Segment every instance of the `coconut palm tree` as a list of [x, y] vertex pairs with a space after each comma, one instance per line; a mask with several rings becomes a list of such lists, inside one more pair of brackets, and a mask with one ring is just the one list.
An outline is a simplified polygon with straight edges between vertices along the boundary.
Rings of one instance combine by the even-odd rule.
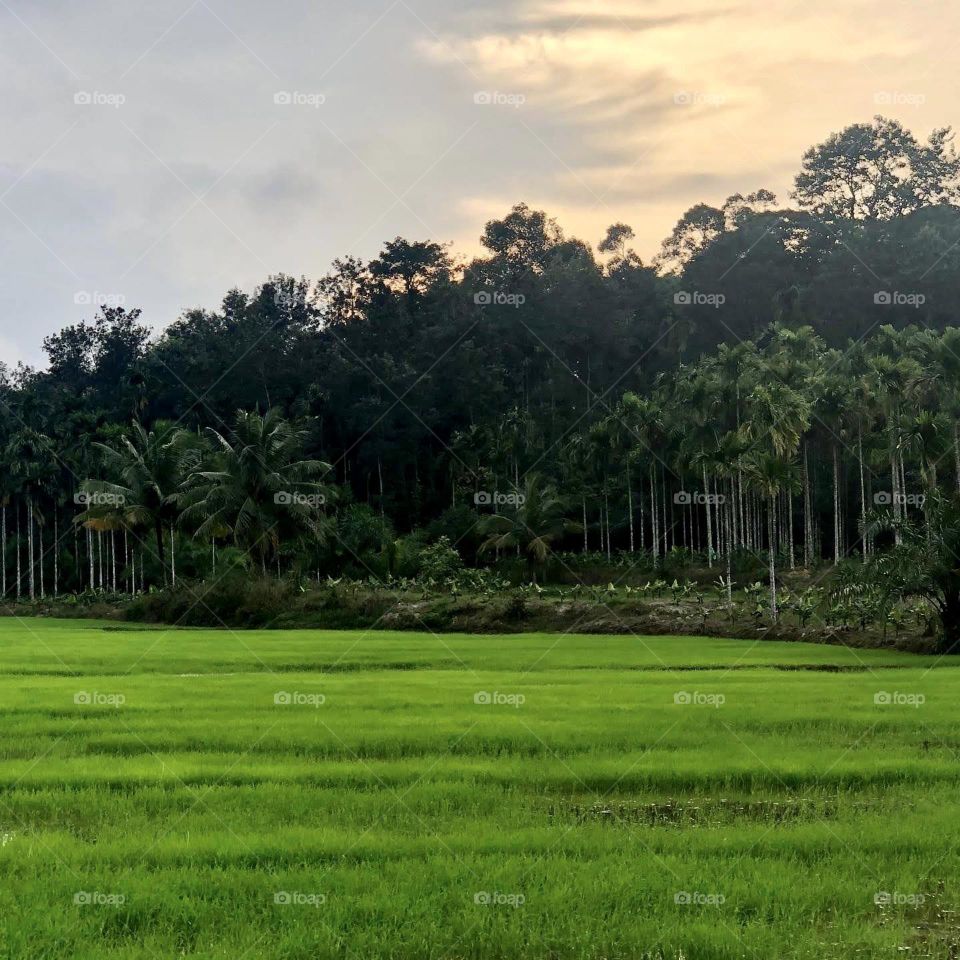
[[508, 513], [489, 515], [481, 523], [481, 531], [488, 538], [481, 544], [480, 552], [484, 553], [517, 547], [525, 556], [532, 581], [537, 583], [537, 570], [543, 568], [555, 542], [566, 534], [580, 532], [580, 524], [567, 519], [564, 505], [554, 486], [543, 482], [539, 474], [533, 473], [527, 476], [525, 485], [516, 507]]
[[895, 525], [900, 529], [899, 543], [891, 550], [875, 555], [868, 569], [884, 592], [888, 604], [911, 597], [920, 597], [930, 604], [940, 620], [941, 630], [937, 646], [937, 653], [950, 654], [960, 653], [960, 569], [957, 559], [960, 554], [960, 494], [954, 493], [949, 497], [935, 490], [926, 502], [926, 523], [918, 523], [905, 516], [894, 517], [891, 511], [874, 518], [872, 526], [882, 529]]
[[[167, 422], [159, 421], [149, 431], [138, 422], [132, 422], [129, 435], [124, 435], [115, 444], [99, 443], [94, 445], [101, 455], [104, 470], [110, 480], [91, 479], [82, 484], [86, 509], [76, 519], [89, 529], [102, 532], [126, 529], [136, 535], [142, 532], [144, 545], [152, 535], [155, 547], [155, 559], [161, 571], [164, 584], [168, 582], [168, 567], [164, 548], [166, 531], [172, 530], [178, 516], [178, 499], [185, 476], [199, 464], [200, 453], [196, 436]], [[169, 574], [173, 575], [173, 560], [171, 556]]]
[[266, 413], [238, 411], [234, 427], [228, 437], [213, 429], [208, 430], [213, 449], [209, 460], [191, 473], [180, 490], [181, 522], [204, 541], [225, 537], [259, 563], [264, 574], [268, 560], [275, 559], [279, 568], [279, 552], [282, 542], [307, 536], [315, 538], [326, 536], [324, 505], [331, 499], [331, 489], [322, 480], [332, 469], [326, 462], [301, 457], [309, 432], [288, 422], [277, 408]]

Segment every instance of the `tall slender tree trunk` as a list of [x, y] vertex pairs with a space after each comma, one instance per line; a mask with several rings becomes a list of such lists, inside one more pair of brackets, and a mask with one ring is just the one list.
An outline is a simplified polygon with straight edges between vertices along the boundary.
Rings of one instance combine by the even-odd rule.
[[771, 496], [769, 501], [768, 516], [768, 550], [770, 593], [771, 613], [775, 622], [778, 618], [775, 559], [775, 522], [776, 496]]
[[718, 560], [728, 550], [729, 540], [729, 511], [722, 508], [726, 500], [726, 495], [721, 496], [719, 492], [721, 481], [714, 480], [713, 486], [716, 497], [716, 504], [715, 515], [717, 519], [718, 529]]
[[748, 533], [745, 515], [745, 506], [743, 476], [742, 470], [738, 467], [737, 480], [737, 493], [739, 505], [740, 521], [740, 547], [747, 547], [747, 541]]
[[903, 495], [902, 499], [903, 507], [902, 513], [905, 519], [908, 517], [907, 505], [907, 500], [906, 496], [907, 492], [907, 488], [904, 459], [902, 453], [901, 453], [899, 457], [900, 479], [900, 488]]
[[960, 422], [955, 422], [954, 427], [954, 444], [953, 442], [956, 474], [958, 491], [960, 491]]
[[861, 538], [862, 562], [866, 564], [869, 554], [869, 545], [867, 525], [867, 506], [865, 474], [863, 456], [863, 448], [862, 425], [858, 425], [858, 450], [861, 506]]
[[[901, 504], [899, 474], [897, 467], [895, 448], [891, 453], [892, 514], [895, 522], [900, 520], [901, 514]], [[895, 541], [896, 545], [900, 545], [901, 541], [901, 534], [899, 526], [895, 526]]]
[[604, 501], [606, 516], [606, 526], [607, 530], [606, 537], [606, 551], [608, 562], [611, 560], [611, 537], [610, 524], [609, 501], [607, 492], [605, 488], [604, 493]]
[[834, 565], [839, 564], [840, 560], [841, 526], [840, 519], [839, 471], [839, 464], [838, 451], [836, 445], [833, 445], [832, 451], [833, 463], [833, 483], [834, 525]]
[[710, 503], [710, 495], [709, 484], [706, 467], [707, 466], [703, 465], [702, 472], [705, 503], [707, 542], [707, 548], [708, 568], [712, 568], [713, 550], [713, 540], [712, 525]]
[[43, 534], [43, 527], [38, 523], [37, 529], [38, 545], [38, 560], [39, 582], [39, 594], [41, 599], [45, 599], [44, 557]]
[[794, 528], [794, 510], [793, 497], [790, 492], [786, 492], [786, 496], [788, 507], [788, 526], [787, 535], [789, 555], [789, 564], [791, 571], [795, 569]]
[[35, 581], [35, 562], [33, 510], [32, 496], [28, 493], [26, 498], [27, 502], [27, 514], [26, 518], [27, 522], [28, 548], [29, 580], [29, 594], [31, 602], [36, 599]]
[[21, 531], [20, 510], [18, 505], [16, 511], [16, 570], [17, 584], [16, 595], [18, 602], [21, 598], [22, 588], [21, 553]]
[[[726, 552], [726, 588], [728, 607], [732, 608], [732, 562], [733, 544], [730, 543]], [[736, 506], [734, 486], [734, 480], [731, 476], [731, 501], [728, 510], [732, 521], [735, 523], [736, 513]]]
[[[380, 512], [382, 518], [384, 515], [384, 488], [382, 466], [380, 455], [378, 453], [377, 463], [379, 486]], [[454, 484], [454, 502], [455, 500], [455, 482]]]
[[161, 523], [158, 518], [155, 522], [155, 536], [157, 552], [157, 559], [162, 569], [163, 581], [165, 587], [167, 584], [167, 572], [164, 554], [163, 535], [163, 531]]
[[628, 504], [629, 526], [629, 549], [632, 554], [635, 550], [634, 525], [634, 516], [633, 505], [632, 488], [629, 459], [627, 465], [627, 492]]
[[639, 531], [640, 537], [640, 546], [641, 552], [645, 550], [645, 519], [644, 501], [642, 477], [642, 472], [638, 491], [640, 515]]
[[650, 473], [651, 510], [652, 526], [652, 538], [653, 558], [654, 566], [656, 566], [659, 554], [659, 533], [657, 519], [657, 502], [655, 482], [655, 468], [651, 463]]
[[730, 535], [727, 552], [731, 552], [739, 544], [739, 536], [738, 519], [736, 505], [736, 478], [732, 473], [729, 477], [730, 503], [730, 507], [728, 513], [729, 517]]
[[807, 569], [812, 565], [813, 555], [812, 504], [808, 457], [808, 446], [805, 440], [804, 444], [803, 465], [804, 507], [804, 565]]
[[668, 543], [668, 539], [669, 531], [667, 521], [667, 514], [666, 481], [664, 468], [661, 466], [661, 491], [662, 513], [663, 525], [662, 523], [663, 547], [663, 554], [665, 558], [669, 550]]

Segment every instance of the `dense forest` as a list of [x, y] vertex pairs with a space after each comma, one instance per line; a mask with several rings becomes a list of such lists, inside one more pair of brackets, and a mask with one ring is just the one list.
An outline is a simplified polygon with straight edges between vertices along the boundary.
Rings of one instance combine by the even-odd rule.
[[[469, 565], [519, 550], [535, 565], [548, 550], [664, 555], [686, 549], [719, 568], [741, 549], [788, 567], [870, 558], [878, 544], [903, 537], [898, 521], [923, 518], [929, 497], [960, 488], [960, 329], [953, 328], [960, 291], [960, 170], [949, 129], [921, 141], [895, 121], [879, 117], [836, 134], [806, 152], [786, 203], [764, 189], [686, 211], [651, 264], [633, 252], [631, 227], [614, 223], [596, 246], [568, 236], [548, 214], [521, 204], [482, 230], [483, 256], [464, 263], [443, 243], [395, 238], [371, 261], [340, 258], [322, 279], [270, 276], [253, 293], [229, 290], [218, 310], [190, 309], [154, 337], [136, 308], [112, 305], [44, 340], [45, 368], [0, 368], [0, 482], [3, 595], [28, 598], [89, 589], [133, 592], [235, 563], [275, 574], [390, 573], [405, 552], [446, 537]], [[878, 507], [887, 507], [894, 524], [884, 533], [870, 520]]]

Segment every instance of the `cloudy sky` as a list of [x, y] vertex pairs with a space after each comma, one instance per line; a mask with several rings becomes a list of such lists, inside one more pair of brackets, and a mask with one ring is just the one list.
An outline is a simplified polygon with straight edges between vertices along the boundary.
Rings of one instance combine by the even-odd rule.
[[0, 153], [0, 360], [40, 362], [42, 336], [94, 312], [88, 301], [109, 298], [143, 308], [146, 320], [159, 329], [191, 306], [215, 307], [230, 286], [251, 288], [273, 271], [319, 277], [337, 255], [373, 256], [385, 238], [450, 240], [462, 254], [474, 253], [483, 223], [521, 200], [549, 210], [567, 231], [595, 244], [611, 221], [632, 223], [641, 255], [648, 259], [688, 206], [767, 186], [785, 198], [804, 149], [845, 125], [883, 111], [925, 136], [933, 127], [960, 122], [960, 78], [952, 45], [960, 23], [960, 6], [947, 0], [803, 0], [348, 0], [150, 0], [0, 0], [0, 53], [4, 83]]

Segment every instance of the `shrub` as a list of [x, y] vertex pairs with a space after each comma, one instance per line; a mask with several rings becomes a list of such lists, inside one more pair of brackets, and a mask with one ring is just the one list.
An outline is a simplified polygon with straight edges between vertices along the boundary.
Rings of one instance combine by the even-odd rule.
[[445, 537], [455, 546], [462, 555], [472, 559], [476, 556], [482, 539], [478, 526], [480, 519], [479, 514], [467, 505], [461, 504], [444, 510], [440, 517], [430, 523], [427, 528], [427, 537], [432, 543]]
[[437, 542], [426, 547], [421, 551], [419, 559], [419, 574], [422, 579], [431, 580], [440, 583], [457, 577], [463, 567], [463, 561], [456, 549], [451, 544], [449, 538], [441, 536]]

